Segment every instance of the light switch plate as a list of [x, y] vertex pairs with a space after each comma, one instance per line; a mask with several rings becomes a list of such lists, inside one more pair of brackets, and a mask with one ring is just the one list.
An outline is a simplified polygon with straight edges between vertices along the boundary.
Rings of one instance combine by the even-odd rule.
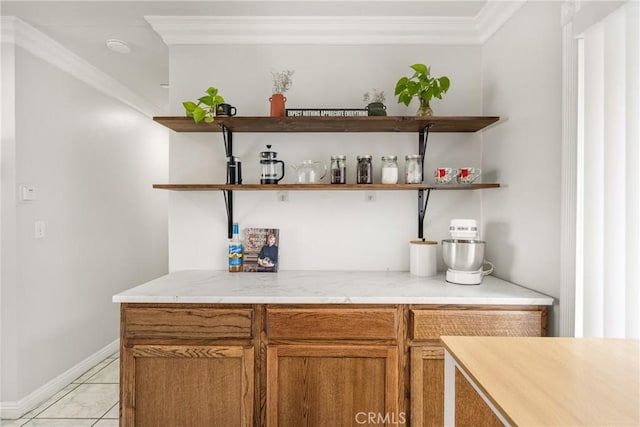
[[34, 226], [34, 237], [37, 239], [44, 239], [45, 235], [45, 221], [40, 220], [36, 220]]
[[19, 193], [20, 201], [25, 202], [33, 202], [36, 198], [36, 190], [34, 186], [32, 185], [20, 185], [19, 189]]

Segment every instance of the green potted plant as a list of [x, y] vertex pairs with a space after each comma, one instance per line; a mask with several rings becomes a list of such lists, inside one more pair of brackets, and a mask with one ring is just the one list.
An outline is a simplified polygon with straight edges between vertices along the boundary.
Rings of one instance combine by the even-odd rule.
[[215, 114], [217, 105], [221, 104], [225, 102], [224, 98], [218, 94], [218, 89], [210, 86], [206, 91], [207, 95], [199, 98], [197, 104], [191, 101], [187, 101], [183, 102], [187, 117], [192, 117], [196, 123], [197, 123], [203, 120], [208, 123], [210, 123], [214, 121]]
[[417, 114], [419, 116], [429, 116], [434, 114], [429, 104], [432, 98], [442, 99], [442, 94], [447, 92], [450, 86], [450, 81], [448, 77], [444, 76], [436, 78], [430, 76], [430, 68], [424, 64], [415, 64], [410, 67], [414, 70], [414, 74], [410, 77], [403, 77], [397, 81], [394, 94], [398, 96], [398, 103], [404, 103], [407, 107], [413, 98], [418, 97], [420, 104]]
[[385, 99], [385, 95], [383, 90], [377, 89], [372, 89], [371, 91], [364, 94], [363, 97], [363, 102], [368, 105], [366, 107], [369, 116], [386, 116], [386, 106], [384, 105]]

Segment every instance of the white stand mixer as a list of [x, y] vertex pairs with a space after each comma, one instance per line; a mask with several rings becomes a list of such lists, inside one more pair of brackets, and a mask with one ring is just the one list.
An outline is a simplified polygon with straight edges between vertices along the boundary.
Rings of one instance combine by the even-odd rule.
[[[484, 260], [484, 252], [485, 242], [480, 240], [476, 221], [471, 219], [453, 219], [450, 223], [449, 230], [452, 238], [443, 240], [442, 243], [444, 261], [448, 268], [446, 275], [446, 281], [457, 284], [472, 285], [481, 284], [483, 276], [490, 274], [493, 270], [493, 264]], [[488, 264], [491, 269], [483, 270], [483, 264]]]

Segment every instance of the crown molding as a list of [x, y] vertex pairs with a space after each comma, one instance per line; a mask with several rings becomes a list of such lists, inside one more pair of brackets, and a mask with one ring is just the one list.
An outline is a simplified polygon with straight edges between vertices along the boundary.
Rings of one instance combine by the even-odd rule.
[[2, 16], [0, 22], [2, 44], [10, 43], [22, 48], [41, 59], [89, 85], [97, 90], [126, 104], [145, 115], [151, 117], [165, 113], [162, 109], [137, 94], [110, 76], [69, 50], [59, 43], [34, 28], [20, 19], [12, 16]]
[[475, 18], [477, 26], [478, 36], [481, 44], [483, 44], [506, 22], [525, 4], [527, 0], [513, 0], [509, 1], [502, 1], [498, 2], [488, 1]]
[[488, 2], [475, 17], [384, 16], [180, 16], [144, 16], [151, 26], [162, 38], [167, 45], [238, 44], [310, 44], [333, 45], [378, 45], [397, 44], [426, 45], [430, 44], [481, 45], [518, 10], [526, 0], [517, 0], [508, 2]]

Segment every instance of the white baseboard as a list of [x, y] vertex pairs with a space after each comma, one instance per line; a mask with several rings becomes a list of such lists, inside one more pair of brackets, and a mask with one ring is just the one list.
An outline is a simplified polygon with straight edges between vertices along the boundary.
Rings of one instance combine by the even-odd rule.
[[0, 418], [5, 419], [16, 419], [38, 407], [42, 403], [71, 383], [77, 378], [93, 367], [119, 350], [119, 338], [106, 346], [37, 389], [18, 401], [12, 401], [0, 402]]

